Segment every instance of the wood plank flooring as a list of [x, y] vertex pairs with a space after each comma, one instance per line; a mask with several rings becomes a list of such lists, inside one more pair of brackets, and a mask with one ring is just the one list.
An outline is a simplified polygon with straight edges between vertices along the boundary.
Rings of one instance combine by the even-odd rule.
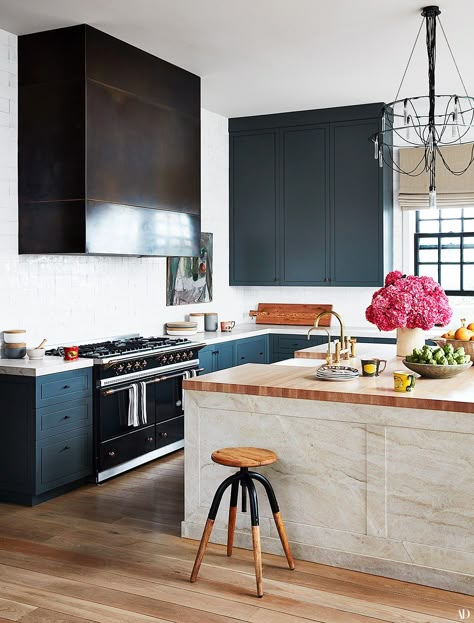
[[183, 452], [178, 452], [99, 486], [89, 485], [32, 509], [11, 505], [0, 505], [0, 622], [17, 621], [24, 623], [233, 623], [240, 621], [251, 623], [443, 623], [460, 620], [458, 609], [469, 609], [474, 622], [474, 598], [454, 593], [322, 565], [298, 561], [294, 572], [289, 571], [284, 557], [263, 555], [265, 598], [256, 598], [252, 552], [235, 548], [232, 558], [227, 558], [225, 546], [209, 545], [197, 583], [188, 582], [198, 543], [178, 537], [183, 513]]

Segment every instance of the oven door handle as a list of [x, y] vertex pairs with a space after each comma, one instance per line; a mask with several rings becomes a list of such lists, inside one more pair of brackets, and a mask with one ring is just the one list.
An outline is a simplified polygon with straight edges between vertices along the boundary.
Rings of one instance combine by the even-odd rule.
[[101, 392], [102, 396], [107, 396], [123, 391], [128, 390], [132, 388], [134, 384], [129, 385], [125, 386], [115, 389], [111, 389], [105, 390]]
[[182, 377], [186, 377], [188, 373], [193, 377], [197, 375], [197, 373], [203, 371], [203, 367], [198, 369], [191, 369], [183, 371], [177, 374], [162, 376], [145, 383], [150, 384], [159, 383], [170, 379]]
[[[185, 377], [189, 372], [192, 378], [196, 376], [200, 372], [204, 371], [204, 368], [200, 368], [198, 369], [192, 369], [181, 372], [177, 374], [157, 377], [156, 379], [151, 380], [147, 381], [143, 381], [146, 385], [153, 384], [165, 381], [174, 378]], [[116, 389], [107, 389], [102, 391], [102, 396], [108, 396], [116, 393], [122, 391], [128, 390], [132, 388], [134, 384], [130, 384]]]

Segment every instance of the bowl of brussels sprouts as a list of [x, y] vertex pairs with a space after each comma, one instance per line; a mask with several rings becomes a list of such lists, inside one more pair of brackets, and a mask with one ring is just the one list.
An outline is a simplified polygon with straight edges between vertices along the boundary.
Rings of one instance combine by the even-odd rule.
[[426, 345], [421, 348], [415, 348], [412, 353], [403, 360], [403, 364], [409, 369], [419, 374], [423, 377], [439, 379], [451, 378], [465, 371], [473, 365], [470, 356], [466, 355], [463, 347], [454, 348], [452, 344], [447, 343], [443, 346], [432, 346]]

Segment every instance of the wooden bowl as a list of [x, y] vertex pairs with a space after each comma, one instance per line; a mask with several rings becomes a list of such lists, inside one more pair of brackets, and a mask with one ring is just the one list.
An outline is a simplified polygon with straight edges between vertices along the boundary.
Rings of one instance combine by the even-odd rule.
[[466, 355], [469, 355], [471, 357], [471, 361], [474, 361], [474, 341], [462, 340], [451, 339], [445, 338], [436, 338], [432, 340], [442, 347], [447, 343], [452, 344], [455, 350], [460, 347], [464, 348]]
[[403, 364], [409, 369], [417, 373], [423, 377], [435, 379], [444, 379], [451, 378], [460, 374], [468, 369], [472, 366], [472, 362], [459, 365], [439, 365], [415, 363], [403, 360]]

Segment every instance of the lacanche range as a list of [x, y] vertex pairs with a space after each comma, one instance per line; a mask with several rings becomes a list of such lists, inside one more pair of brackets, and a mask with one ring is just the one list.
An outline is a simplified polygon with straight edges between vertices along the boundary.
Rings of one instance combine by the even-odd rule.
[[[200, 371], [198, 353], [205, 343], [197, 343], [185, 338], [153, 337], [148, 338], [134, 336], [102, 342], [80, 345], [79, 357], [93, 358], [94, 418], [94, 476], [97, 483], [173, 451], [184, 447], [184, 415], [182, 401], [182, 380], [197, 375]], [[62, 355], [62, 347], [47, 351], [47, 355]]]

